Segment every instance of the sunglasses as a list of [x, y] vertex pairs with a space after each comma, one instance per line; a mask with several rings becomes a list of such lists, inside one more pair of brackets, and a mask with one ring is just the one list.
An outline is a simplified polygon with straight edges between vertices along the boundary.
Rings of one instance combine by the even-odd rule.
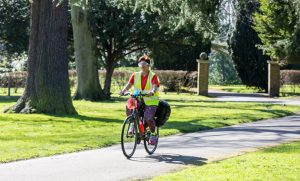
[[150, 65], [146, 62], [140, 61], [142, 62], [138, 63], [139, 68], [140, 67], [144, 67], [148, 65]]

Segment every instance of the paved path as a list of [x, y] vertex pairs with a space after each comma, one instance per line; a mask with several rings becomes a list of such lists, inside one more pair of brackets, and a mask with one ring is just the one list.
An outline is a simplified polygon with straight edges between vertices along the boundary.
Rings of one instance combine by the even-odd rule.
[[[277, 119], [273, 119], [251, 123], [244, 124], [207, 131], [167, 137], [160, 139], [159, 147], [153, 156], [148, 156], [144, 150], [143, 145], [139, 145], [134, 157], [130, 160], [125, 159], [121, 151], [120, 145], [113, 146], [101, 149], [82, 152], [28, 160], [15, 162], [4, 164], [0, 164], [0, 180], [3, 181], [84, 181], [93, 181], [141, 179], [147, 178], [183, 168], [188, 165], [199, 165], [208, 162], [226, 158], [237, 155], [264, 147], [276, 145], [285, 142], [296, 140], [300, 140], [300, 114]], [[248, 101], [252, 97], [225, 94], [220, 97], [221, 92], [216, 92], [219, 96], [217, 101], [232, 101], [238, 97], [238, 101]], [[256, 101], [263, 102], [275, 101], [273, 99], [262, 97], [263, 101], [257, 97], [253, 97]], [[289, 101], [283, 102], [280, 100], [273, 103], [279, 103], [298, 104], [298, 102]]]

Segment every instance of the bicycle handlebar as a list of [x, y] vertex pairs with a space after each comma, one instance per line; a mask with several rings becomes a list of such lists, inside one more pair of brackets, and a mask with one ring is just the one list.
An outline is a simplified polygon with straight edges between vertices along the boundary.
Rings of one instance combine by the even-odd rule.
[[131, 94], [130, 92], [126, 92], [122, 95], [120, 96], [128, 96], [128, 95], [136, 97], [141, 96], [147, 96], [147, 94], [142, 94], [141, 92], [137, 94]]

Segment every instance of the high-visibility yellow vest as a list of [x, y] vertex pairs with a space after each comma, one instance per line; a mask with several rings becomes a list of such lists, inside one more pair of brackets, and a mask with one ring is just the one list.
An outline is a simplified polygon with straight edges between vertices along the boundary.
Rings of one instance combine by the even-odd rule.
[[[140, 72], [135, 72], [134, 75], [134, 91], [137, 92], [141, 92], [143, 94], [147, 94], [151, 91], [153, 87], [152, 82], [152, 78], [154, 77], [155, 73], [151, 71], [149, 71], [149, 73], [146, 85], [144, 90], [142, 90], [142, 83], [141, 85], [142, 79], [142, 73]], [[158, 106], [159, 102], [159, 93], [157, 90], [156, 93], [152, 96], [146, 96], [144, 97], [144, 101], [147, 106]]]

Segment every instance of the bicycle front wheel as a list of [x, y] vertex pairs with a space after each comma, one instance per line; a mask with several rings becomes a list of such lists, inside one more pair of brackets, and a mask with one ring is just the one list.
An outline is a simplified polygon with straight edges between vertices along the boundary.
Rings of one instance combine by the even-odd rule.
[[159, 127], [156, 127], [154, 134], [153, 132], [152, 135], [155, 135], [157, 138], [157, 140], [155, 144], [153, 145], [149, 143], [151, 135], [151, 134], [149, 127], [145, 130], [144, 146], [146, 151], [149, 155], [152, 155], [155, 151], [157, 147], [158, 143], [159, 135]]
[[137, 127], [136, 125], [133, 117], [128, 117], [124, 122], [122, 128], [121, 139], [121, 143], [122, 151], [125, 157], [129, 159], [130, 158], [132, 157], [136, 149], [137, 143], [137, 139], [138, 135], [137, 131]]

